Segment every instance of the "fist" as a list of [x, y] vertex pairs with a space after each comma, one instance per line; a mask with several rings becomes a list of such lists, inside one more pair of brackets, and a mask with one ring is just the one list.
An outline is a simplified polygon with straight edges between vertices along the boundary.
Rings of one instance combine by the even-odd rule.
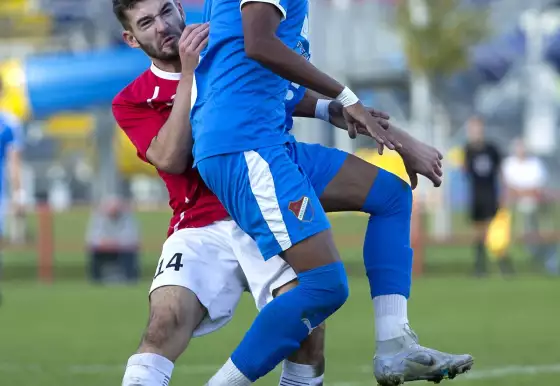
[[208, 42], [209, 28], [208, 22], [203, 24], [192, 24], [186, 26], [179, 40], [178, 46], [179, 50], [179, 54], [182, 66], [183, 73], [193, 73], [198, 64], [201, 51], [205, 48]]

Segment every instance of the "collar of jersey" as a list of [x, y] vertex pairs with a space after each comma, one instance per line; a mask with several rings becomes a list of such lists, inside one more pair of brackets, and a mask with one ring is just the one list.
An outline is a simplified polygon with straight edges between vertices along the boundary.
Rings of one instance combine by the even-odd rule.
[[181, 73], [177, 73], [167, 72], [162, 70], [157, 67], [152, 63], [150, 68], [151, 70], [157, 77], [168, 80], [180, 80], [181, 78]]

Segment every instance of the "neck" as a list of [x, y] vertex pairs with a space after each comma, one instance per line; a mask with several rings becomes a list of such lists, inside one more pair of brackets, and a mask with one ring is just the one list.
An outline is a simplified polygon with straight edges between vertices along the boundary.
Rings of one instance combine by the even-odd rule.
[[158, 68], [163, 71], [173, 73], [180, 73], [181, 71], [181, 63], [179, 59], [175, 61], [164, 61], [156, 59], [153, 59], [153, 64]]

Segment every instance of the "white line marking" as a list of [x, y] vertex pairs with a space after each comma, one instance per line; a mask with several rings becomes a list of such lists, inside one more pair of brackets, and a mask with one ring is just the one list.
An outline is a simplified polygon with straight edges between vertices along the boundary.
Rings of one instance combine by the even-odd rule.
[[[19, 373], [27, 372], [30, 373], [46, 373], [55, 370], [62, 370], [74, 374], [83, 374], [124, 373], [125, 365], [97, 364], [74, 365], [64, 366], [50, 366], [35, 364], [0, 363], [0, 373], [4, 372]], [[464, 381], [494, 379], [505, 378], [520, 375], [549, 374], [560, 373], [560, 363], [555, 364], [526, 366], [524, 365], [515, 365], [499, 367], [489, 369], [473, 370], [463, 375], [457, 377], [454, 381]], [[180, 365], [175, 367], [174, 371], [190, 375], [210, 375], [219, 369], [220, 365]], [[339, 381], [329, 382], [328, 385], [333, 386], [358, 386], [371, 385], [372, 380], [361, 382], [349, 382]], [[356, 366], [353, 371], [363, 374], [368, 374], [372, 373], [372, 367], [363, 365], [365, 366]], [[281, 372], [279, 367], [274, 370], [275, 373]]]

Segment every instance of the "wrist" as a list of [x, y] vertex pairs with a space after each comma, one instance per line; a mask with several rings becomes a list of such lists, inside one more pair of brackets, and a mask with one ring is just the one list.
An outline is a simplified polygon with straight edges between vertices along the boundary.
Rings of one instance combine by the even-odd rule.
[[354, 92], [347, 87], [345, 87], [342, 91], [336, 98], [337, 101], [341, 103], [343, 107], [348, 107], [355, 104], [359, 102], [359, 99]]
[[331, 105], [333, 101], [332, 100], [322, 99], [318, 99], [316, 104], [315, 111], [315, 118], [317, 118], [327, 122], [330, 122], [330, 105]]
[[190, 71], [182, 71], [181, 73], [181, 77], [179, 81], [179, 84], [185, 84], [190, 83], [192, 84], [194, 77], [194, 71], [192, 70], [188, 70]]

